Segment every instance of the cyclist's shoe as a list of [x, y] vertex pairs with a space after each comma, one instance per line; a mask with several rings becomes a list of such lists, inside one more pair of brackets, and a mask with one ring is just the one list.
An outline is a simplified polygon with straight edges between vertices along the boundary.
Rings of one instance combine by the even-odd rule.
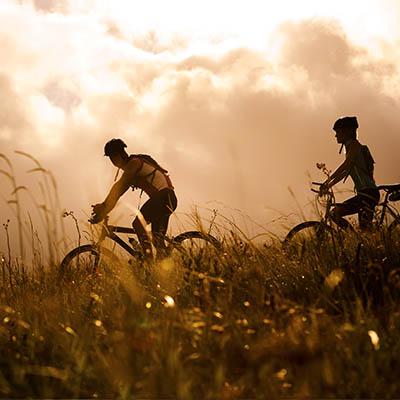
[[167, 248], [158, 248], [157, 251], [156, 256], [156, 260], [160, 261], [161, 260], [165, 259], [165, 258], [169, 257], [170, 253]]
[[138, 260], [142, 260], [144, 259], [144, 255], [142, 251], [138, 250], [133, 250], [133, 258], [130, 259], [129, 262], [131, 264]]
[[143, 254], [142, 252], [142, 261], [145, 263], [150, 264], [154, 262], [154, 257], [152, 253], [147, 253]]
[[133, 253], [133, 258], [132, 258], [127, 262], [131, 265], [132, 265], [139, 262], [140, 264], [147, 263], [149, 264], [153, 262], [154, 260], [152, 253], [146, 254], [143, 251], [139, 250], [134, 250]]
[[135, 248], [140, 245], [138, 241], [133, 237], [128, 237], [128, 241], [131, 245], [134, 249]]

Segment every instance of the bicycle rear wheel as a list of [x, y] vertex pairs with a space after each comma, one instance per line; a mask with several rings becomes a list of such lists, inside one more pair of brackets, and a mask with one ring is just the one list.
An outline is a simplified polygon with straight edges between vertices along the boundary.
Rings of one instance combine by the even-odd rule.
[[334, 245], [332, 236], [333, 230], [331, 227], [318, 221], [306, 221], [296, 226], [289, 231], [282, 244], [282, 247], [287, 255], [302, 258], [321, 250], [322, 246], [331, 247]]
[[221, 246], [220, 242], [213, 236], [199, 231], [189, 231], [181, 234], [171, 240], [170, 245], [171, 256], [178, 261], [180, 265], [183, 265], [187, 268], [193, 271], [216, 274], [211, 264], [214, 264], [216, 252]]
[[203, 233], [199, 231], [189, 231], [180, 234], [172, 240], [172, 245], [176, 247], [184, 249], [187, 248], [203, 248], [210, 245], [214, 247], [214, 248], [218, 248], [220, 245], [219, 241], [214, 237], [212, 235]]
[[223, 283], [221, 276], [222, 271], [218, 254], [222, 246], [220, 242], [212, 235], [198, 231], [188, 231], [181, 234], [170, 240], [169, 253], [168, 261], [173, 268], [173, 277], [169, 280], [175, 282], [174, 288], [178, 298], [185, 304], [192, 301], [196, 304], [203, 296], [207, 296]]
[[389, 225], [388, 230], [391, 238], [394, 242], [395, 243], [399, 243], [400, 241], [400, 220], [398, 219], [396, 219]]

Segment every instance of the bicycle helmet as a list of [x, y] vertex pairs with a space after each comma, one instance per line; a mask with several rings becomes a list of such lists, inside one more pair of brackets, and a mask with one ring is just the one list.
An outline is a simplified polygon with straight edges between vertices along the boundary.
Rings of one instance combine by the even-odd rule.
[[111, 156], [111, 155], [120, 153], [122, 150], [128, 146], [120, 139], [116, 139], [114, 138], [107, 142], [104, 148], [104, 155], [107, 156]]
[[354, 116], [352, 117], [342, 117], [335, 121], [337, 122], [334, 123], [333, 130], [335, 130], [345, 128], [351, 128], [355, 130], [359, 127], [357, 119], [358, 118]]

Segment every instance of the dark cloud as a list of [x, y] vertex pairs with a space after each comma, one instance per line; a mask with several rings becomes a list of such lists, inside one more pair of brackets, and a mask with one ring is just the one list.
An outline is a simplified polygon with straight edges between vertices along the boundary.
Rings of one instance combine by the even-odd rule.
[[69, 9], [69, 0], [33, 0], [33, 3], [36, 10], [42, 12], [50, 12], [48, 13], [54, 12], [67, 13]]
[[[282, 45], [279, 62], [272, 62], [261, 52], [242, 47], [218, 56], [195, 55], [176, 61], [172, 58], [154, 56], [165, 49], [160, 37], [150, 34], [134, 41], [114, 28], [107, 36], [123, 38], [135, 55], [138, 48], [149, 54], [111, 60], [106, 71], [123, 83], [114, 90], [97, 88], [90, 92], [60, 76], [43, 83], [41, 92], [55, 108], [67, 110], [54, 135], [61, 137], [59, 147], [45, 147], [19, 148], [43, 157], [43, 162], [61, 183], [59, 187], [63, 208], [78, 210], [82, 215], [93, 202], [102, 201], [112, 183], [115, 170], [103, 155], [103, 144], [112, 137], [121, 137], [128, 143], [128, 151], [151, 154], [170, 171], [179, 197], [179, 212], [187, 212], [192, 203], [218, 208], [222, 211], [237, 208], [261, 224], [265, 224], [280, 215], [297, 211], [296, 205], [288, 190], [289, 185], [303, 207], [313, 199], [308, 187], [311, 180], [321, 181], [324, 177], [315, 167], [316, 162], [324, 162], [333, 170], [343, 159], [332, 133], [333, 122], [341, 115], [358, 115], [360, 127], [359, 132], [360, 140], [369, 145], [376, 161], [377, 183], [400, 182], [397, 151], [400, 145], [398, 108], [399, 100], [396, 88], [398, 73], [397, 65], [371, 56], [365, 49], [353, 44], [336, 22], [311, 19], [300, 23], [287, 23], [281, 26], [277, 34]], [[0, 113], [0, 140], [10, 148], [21, 141], [4, 137], [4, 132], [12, 131], [24, 136], [30, 130], [42, 130], [41, 116], [32, 114], [9, 77], [3, 74], [0, 78], [0, 98], [5, 106]], [[125, 194], [118, 215], [137, 205], [137, 195]], [[351, 195], [351, 184], [348, 180], [345, 186]], [[123, 222], [129, 223], [129, 215]]]
[[355, 70], [353, 63], [357, 58], [366, 54], [365, 50], [354, 46], [348, 40], [340, 25], [329, 21], [324, 22], [312, 19], [299, 24], [289, 23], [283, 24], [280, 29], [285, 38], [282, 48], [281, 57], [283, 63], [289, 65], [297, 65], [303, 67], [308, 73], [311, 81], [325, 80], [333, 76], [339, 75], [349, 77], [353, 75]]
[[49, 102], [58, 107], [69, 113], [76, 107], [81, 103], [80, 97], [71, 89], [67, 87], [63, 86], [62, 82], [58, 81], [57, 79], [53, 79], [53, 80], [47, 83], [43, 89], [43, 93], [49, 101]]

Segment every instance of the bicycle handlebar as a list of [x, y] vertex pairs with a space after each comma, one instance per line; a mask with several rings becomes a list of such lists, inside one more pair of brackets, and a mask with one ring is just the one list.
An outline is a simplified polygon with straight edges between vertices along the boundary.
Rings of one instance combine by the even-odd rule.
[[[311, 181], [312, 185], [316, 185], [321, 187], [322, 185], [323, 187], [323, 183], [316, 182], [312, 182]], [[320, 194], [320, 191], [312, 188], [310, 190], [313, 192], [318, 194], [319, 192]]]
[[324, 183], [316, 182], [311, 182], [313, 186], [314, 185], [319, 186], [319, 189], [317, 189], [311, 188], [310, 190], [314, 193], [315, 193], [320, 197], [324, 196], [328, 196], [332, 199], [334, 195], [333, 192], [332, 187], [331, 187], [323, 192], [322, 194], [321, 191], [321, 187], [323, 187]]

